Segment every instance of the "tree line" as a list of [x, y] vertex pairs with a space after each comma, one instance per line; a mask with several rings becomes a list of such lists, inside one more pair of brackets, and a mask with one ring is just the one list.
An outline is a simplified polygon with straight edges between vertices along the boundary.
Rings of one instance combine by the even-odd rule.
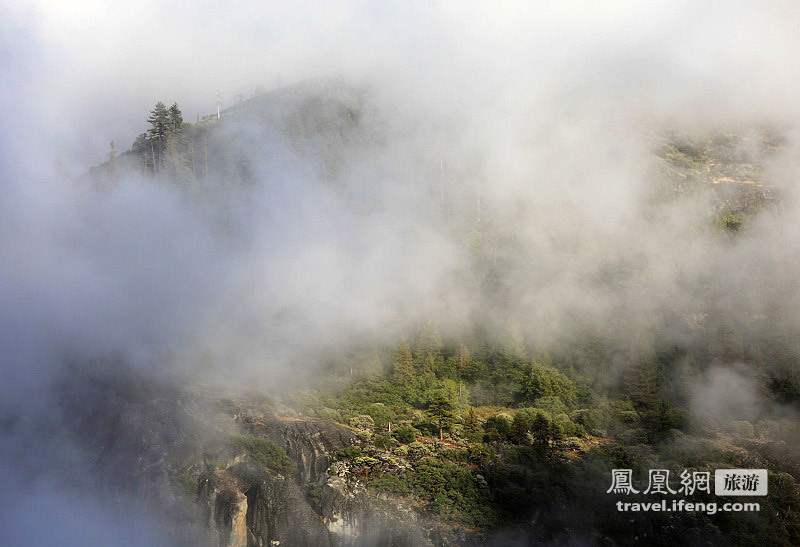
[[[180, 183], [191, 183], [196, 181], [199, 176], [205, 177], [207, 174], [208, 148], [205, 128], [185, 122], [182, 112], [177, 103], [173, 102], [169, 107], [159, 100], [150, 112], [147, 122], [150, 127], [138, 136], [131, 147], [131, 151], [137, 158], [138, 167], [143, 174], [154, 177], [162, 177]], [[198, 142], [203, 143], [199, 147]]]

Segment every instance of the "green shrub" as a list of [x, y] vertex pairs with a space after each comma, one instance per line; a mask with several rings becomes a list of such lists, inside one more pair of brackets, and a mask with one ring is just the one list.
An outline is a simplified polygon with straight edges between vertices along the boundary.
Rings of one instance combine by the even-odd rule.
[[392, 433], [392, 435], [398, 442], [403, 443], [410, 443], [416, 441], [416, 430], [409, 426], [398, 426]]
[[502, 415], [490, 416], [485, 422], [484, 425], [485, 436], [484, 437], [487, 442], [507, 442], [510, 438], [512, 433], [511, 420], [506, 416]]
[[618, 412], [618, 417], [621, 422], [628, 424], [634, 424], [640, 421], [641, 417], [635, 410], [622, 410]]
[[415, 465], [414, 469], [398, 474], [390, 474], [382, 475], [370, 482], [370, 486], [378, 490], [405, 496], [412, 495], [428, 502], [428, 510], [442, 518], [480, 526], [490, 526], [496, 523], [497, 517], [488, 494], [485, 479], [474, 476], [466, 466], [444, 461], [425, 459]]
[[572, 421], [567, 414], [562, 413], [555, 416], [553, 420], [557, 425], [563, 436], [567, 436], [582, 437], [586, 435], [586, 431], [583, 426]]
[[369, 415], [364, 414], [356, 416], [350, 419], [349, 425], [356, 428], [368, 430], [371, 430], [375, 425], [373, 418]]
[[571, 413], [570, 418], [577, 424], [584, 426], [585, 430], [593, 434], [597, 434], [599, 431], [601, 420], [600, 414], [597, 410], [591, 409], [582, 409]]
[[397, 421], [396, 413], [390, 408], [383, 403], [378, 402], [370, 405], [366, 410], [365, 414], [372, 418], [373, 422], [373, 426], [377, 426], [383, 428], [387, 427], [388, 423]]
[[276, 446], [267, 440], [263, 438], [251, 435], [233, 435], [228, 440], [228, 446], [233, 450], [244, 450], [256, 465], [268, 468], [279, 473], [286, 474], [290, 474], [294, 472], [295, 465], [283, 449]]
[[339, 451], [337, 455], [339, 459], [351, 459], [359, 457], [362, 453], [361, 448], [353, 445]]
[[474, 444], [469, 451], [469, 462], [483, 467], [491, 464], [497, 458], [497, 451], [491, 445], [481, 444]]
[[413, 493], [414, 489], [413, 479], [410, 473], [393, 474], [389, 473], [382, 475], [370, 482], [370, 486], [377, 490], [394, 494], [400, 496], [407, 496]]
[[384, 449], [394, 445], [396, 441], [392, 437], [381, 435], [376, 435], [373, 439], [373, 443], [377, 448]]
[[462, 462], [466, 463], [469, 459], [469, 452], [467, 449], [455, 448], [450, 448], [444, 449], [440, 452], [440, 455], [443, 459], [454, 462]]
[[380, 463], [379, 460], [370, 456], [359, 456], [354, 459], [354, 465], [371, 467]]
[[407, 445], [409, 449], [409, 458], [413, 461], [419, 460], [423, 458], [432, 454], [432, 452], [427, 446], [422, 443], [416, 441]]
[[737, 232], [741, 230], [744, 220], [741, 214], [728, 213], [720, 215], [717, 219], [717, 225], [724, 230], [731, 232]]

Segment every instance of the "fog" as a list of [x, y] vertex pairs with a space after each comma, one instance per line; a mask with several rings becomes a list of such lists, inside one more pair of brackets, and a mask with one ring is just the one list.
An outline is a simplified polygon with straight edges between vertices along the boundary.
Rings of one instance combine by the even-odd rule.
[[[51, 383], [62, 376], [65, 360], [119, 359], [141, 369], [198, 381], [224, 381], [271, 389], [289, 377], [301, 383], [330, 349], [352, 344], [390, 344], [430, 317], [455, 337], [480, 320], [497, 326], [516, 321], [529, 341], [557, 350], [589, 328], [602, 331], [633, 354], [655, 337], [693, 345], [707, 342], [688, 333], [692, 317], [709, 313], [736, 323], [744, 315], [773, 314], [787, 340], [799, 331], [800, 211], [796, 205], [797, 135], [800, 41], [800, 7], [793, 2], [555, 3], [408, 2], [389, 6], [365, 2], [243, 2], [233, 6], [208, 2], [12, 2], [0, 7], [0, 62], [4, 72], [0, 204], [0, 341], [3, 359], [0, 413], [11, 415], [2, 444], [2, 477], [35, 472], [26, 454], [64, 448], [61, 439], [31, 444], [29, 432], [48, 411]], [[127, 172], [118, 186], [98, 193], [74, 180], [105, 159], [109, 140], [125, 151], [142, 130], [155, 101], [178, 102], [187, 121], [214, 113], [217, 89], [227, 109], [256, 93], [331, 74], [364, 93], [370, 119], [384, 143], [347, 159], [337, 185], [325, 184], [308, 160], [273, 135], [243, 121], [233, 129], [253, 136], [248, 153], [257, 184], [232, 197], [217, 189], [201, 196]], [[712, 130], [749, 131], [763, 126], [780, 127], [787, 142], [765, 164], [765, 176], [780, 192], [780, 209], [767, 211], [733, 242], [708, 227], [709, 195], [656, 203], [652, 199], [660, 161], [652, 153], [665, 129], [703, 136]], [[92, 496], [72, 502], [57, 464], [50, 492], [14, 479], [3, 495], [0, 544], [46, 544], [31, 531], [30, 513], [47, 514], [48, 528], [66, 543], [102, 543], [85, 537], [129, 537], [139, 518], [99, 518]], [[476, 261], [456, 224], [480, 216], [514, 241], [518, 255], [494, 257], [507, 277], [508, 293], [486, 293], [473, 269]], [[733, 385], [748, 417], [759, 417], [759, 392], [740, 366], [733, 371], [713, 369], [692, 397], [699, 416], [726, 413], [731, 403], [714, 397]], [[699, 310], [697, 294], [714, 293], [717, 311]], [[604, 282], [608, 269], [622, 271], [620, 282]], [[285, 157], [278, 169], [264, 151]], [[442, 213], [439, 193], [455, 204]]]

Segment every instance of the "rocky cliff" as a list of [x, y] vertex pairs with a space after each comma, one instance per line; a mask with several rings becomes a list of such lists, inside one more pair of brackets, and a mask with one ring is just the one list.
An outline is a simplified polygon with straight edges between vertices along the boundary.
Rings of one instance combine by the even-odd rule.
[[[59, 388], [63, 419], [53, 429], [62, 428], [83, 442], [82, 450], [103, 480], [109, 502], [122, 504], [133, 496], [161, 516], [176, 545], [204, 544], [221, 547], [269, 546], [456, 545], [474, 544], [477, 540], [464, 530], [421, 516], [407, 503], [371, 492], [340, 461], [340, 454], [358, 441], [358, 432], [349, 426], [315, 418], [280, 416], [256, 410], [256, 406], [210, 393], [151, 382], [137, 375], [106, 374], [102, 370], [82, 371]], [[229, 440], [241, 438], [274, 451], [266, 456]]]
[[283, 449], [295, 465], [292, 473], [282, 474], [263, 466], [254, 465], [248, 454], [239, 454], [232, 466], [205, 474], [200, 478], [199, 503], [206, 509], [213, 540], [222, 546], [239, 546], [243, 533], [240, 520], [234, 518], [245, 508], [247, 545], [257, 546], [276, 545], [332, 545], [349, 546], [372, 545], [429, 545], [468, 544], [474, 542], [462, 531], [423, 519], [407, 506], [389, 498], [371, 493], [357, 479], [335, 464], [338, 454], [357, 441], [356, 431], [346, 426], [313, 418], [281, 417], [256, 418], [240, 414], [237, 419], [243, 432], [264, 439]]

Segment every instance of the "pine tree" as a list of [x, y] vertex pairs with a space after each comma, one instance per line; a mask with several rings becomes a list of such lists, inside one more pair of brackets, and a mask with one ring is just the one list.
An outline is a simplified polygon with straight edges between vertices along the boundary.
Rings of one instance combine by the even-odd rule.
[[417, 342], [417, 364], [418, 368], [422, 373], [435, 372], [439, 370], [444, 363], [444, 359], [442, 354], [443, 346], [438, 329], [432, 320], [428, 320], [419, 335]]
[[392, 376], [395, 382], [402, 384], [406, 383], [412, 379], [415, 375], [413, 359], [409, 344], [407, 340], [403, 339], [400, 344], [395, 353], [392, 368]]
[[474, 408], [470, 407], [463, 420], [464, 437], [471, 442], [477, 442], [481, 440], [482, 429], [480, 421]]
[[183, 120], [182, 113], [177, 104], [178, 103], [173, 103], [169, 108], [167, 112], [167, 132], [176, 135], [182, 132]]
[[428, 413], [432, 420], [437, 424], [440, 435], [440, 440], [443, 440], [443, 430], [451, 428], [455, 417], [453, 402], [443, 393], [438, 393], [431, 402], [428, 408]]
[[517, 412], [514, 416], [512, 422], [512, 435], [513, 441], [517, 444], [527, 444], [527, 436], [530, 429], [530, 423], [527, 415], [521, 412]]
[[552, 419], [550, 423], [550, 436], [552, 443], [553, 448], [557, 448], [559, 443], [564, 437], [564, 431], [563, 427], [561, 423], [555, 419]]
[[166, 106], [159, 100], [151, 112], [148, 121], [151, 127], [148, 131], [148, 139], [150, 142], [153, 159], [154, 172], [159, 170], [164, 158], [164, 152], [169, 124], [169, 116]]
[[551, 425], [547, 417], [542, 413], [537, 413], [529, 427], [530, 431], [533, 435], [534, 439], [538, 446], [543, 447], [547, 447], [551, 433]]

